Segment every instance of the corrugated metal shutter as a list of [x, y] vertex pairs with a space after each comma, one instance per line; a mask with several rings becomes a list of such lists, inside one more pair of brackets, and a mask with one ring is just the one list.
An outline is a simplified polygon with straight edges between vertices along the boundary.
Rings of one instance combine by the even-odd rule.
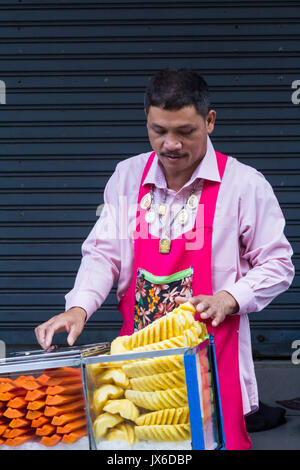
[[[12, 0], [0, 2], [0, 78], [6, 84], [6, 104], [0, 104], [0, 205], [1, 209], [0, 280], [0, 339], [6, 341], [9, 348], [35, 344], [33, 329], [37, 324], [64, 310], [64, 296], [72, 287], [81, 257], [80, 247], [96, 220], [96, 208], [102, 201], [103, 189], [117, 162], [132, 155], [149, 150], [143, 111], [143, 92], [149, 76], [165, 66], [191, 67], [201, 72], [210, 84], [214, 103], [218, 113], [218, 120], [213, 139], [216, 149], [234, 156], [262, 171], [273, 186], [287, 220], [286, 233], [295, 251], [294, 262], [299, 269], [300, 234], [299, 225], [299, 108], [291, 103], [292, 81], [300, 79], [299, 48], [300, 5], [298, 1], [250, 1], [233, 2], [212, 0], [208, 2], [188, 1], [129, 2], [124, 0], [105, 2]], [[299, 300], [299, 271], [292, 287], [262, 312], [251, 315], [253, 347], [256, 354], [268, 356], [291, 355], [291, 341], [300, 337]], [[114, 289], [100, 312], [96, 312], [80, 338], [80, 344], [114, 338], [120, 326]]]

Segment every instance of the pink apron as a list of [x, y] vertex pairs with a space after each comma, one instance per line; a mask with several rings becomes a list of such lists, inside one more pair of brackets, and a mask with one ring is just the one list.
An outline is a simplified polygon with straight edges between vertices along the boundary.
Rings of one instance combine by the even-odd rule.
[[[192, 295], [213, 295], [211, 277], [211, 256], [213, 220], [220, 183], [211, 181], [205, 179], [202, 191], [194, 228], [179, 238], [172, 240], [170, 254], [159, 254], [159, 238], [149, 234], [148, 225], [144, 218], [146, 212], [138, 204], [137, 217], [137, 222], [134, 245], [135, 252], [133, 281], [118, 305], [124, 321], [120, 335], [129, 335], [133, 333], [136, 313], [137, 285], [137, 276], [141, 269], [156, 276], [171, 276], [175, 273], [188, 271], [192, 267]], [[216, 327], [211, 327], [211, 321], [205, 321], [209, 333], [214, 335], [219, 379], [220, 392], [226, 443], [226, 450], [245, 450], [251, 448], [251, 442], [246, 430], [243, 409], [239, 372], [238, 347], [240, 315], [228, 315], [222, 323]], [[191, 243], [199, 227], [197, 222], [201, 207], [204, 208], [204, 227], [200, 227], [204, 235], [203, 243], [195, 249], [186, 249], [186, 242]], [[142, 177], [138, 199], [139, 204], [144, 195], [150, 191], [148, 185], [143, 186], [143, 182], [152, 164], [155, 154], [152, 153], [147, 162]], [[217, 161], [221, 180], [222, 179], [227, 161], [227, 156], [216, 152]], [[144, 283], [142, 286], [142, 295], [147, 296], [143, 291]], [[165, 308], [166, 302], [159, 307]], [[170, 303], [171, 307], [174, 308], [174, 304]], [[200, 319], [198, 314], [195, 319]]]

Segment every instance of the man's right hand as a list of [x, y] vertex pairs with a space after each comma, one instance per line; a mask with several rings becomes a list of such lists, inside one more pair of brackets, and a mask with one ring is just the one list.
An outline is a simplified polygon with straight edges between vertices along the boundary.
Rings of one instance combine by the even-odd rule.
[[82, 331], [84, 327], [87, 314], [83, 308], [79, 307], [73, 307], [65, 312], [52, 317], [51, 319], [43, 323], [35, 328], [35, 332], [37, 339], [39, 343], [43, 349], [47, 350], [51, 345], [52, 340], [55, 333], [66, 331], [68, 334], [67, 341], [69, 346], [72, 346]]

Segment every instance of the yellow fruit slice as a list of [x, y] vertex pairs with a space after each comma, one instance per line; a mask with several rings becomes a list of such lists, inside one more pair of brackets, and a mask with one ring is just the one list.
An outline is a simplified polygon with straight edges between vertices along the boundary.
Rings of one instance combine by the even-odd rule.
[[122, 388], [127, 388], [129, 385], [129, 380], [125, 373], [123, 369], [119, 368], [112, 368], [106, 370], [98, 376], [96, 380], [97, 386], [99, 386], [103, 384], [113, 384]]
[[105, 437], [106, 441], [110, 441], [119, 439], [126, 442], [132, 446], [136, 441], [135, 428], [134, 424], [128, 423], [121, 423], [114, 428], [109, 431]]
[[145, 392], [130, 390], [125, 390], [125, 397], [131, 401], [137, 406], [150, 410], [158, 410], [168, 408], [176, 408], [186, 406], [187, 402], [187, 393], [185, 387], [180, 387], [166, 390], [151, 392]]
[[187, 406], [185, 407], [175, 408], [169, 409], [165, 409], [144, 414], [136, 418], [135, 422], [138, 426], [147, 425], [167, 425], [184, 424], [189, 423], [189, 407]]
[[109, 428], [112, 428], [119, 424], [124, 420], [121, 416], [113, 414], [106, 412], [107, 413], [100, 414], [95, 420], [93, 424], [93, 428], [95, 437], [97, 439], [99, 439], [104, 436]]
[[177, 387], [183, 387], [185, 384], [185, 373], [184, 368], [176, 371], [166, 372], [149, 376], [142, 377], [130, 379], [130, 389], [134, 390], [145, 391], [149, 391], [164, 390]]
[[113, 414], [119, 414], [121, 417], [134, 421], [138, 418], [139, 414], [139, 410], [130, 400], [126, 399], [122, 399], [118, 400], [111, 400], [107, 402], [103, 409], [103, 410]]
[[102, 409], [106, 402], [110, 399], [116, 398], [116, 399], [121, 397], [122, 395], [123, 397], [124, 392], [123, 388], [119, 387], [115, 385], [107, 384], [105, 384], [101, 386], [94, 392], [93, 397], [93, 405], [96, 412], [99, 413]]
[[132, 362], [123, 366], [123, 368], [127, 376], [135, 378], [140, 377], [171, 371], [180, 369], [184, 367], [184, 359], [182, 355], [174, 355], [170, 356], [164, 356], [140, 360]]
[[135, 431], [136, 435], [139, 440], [148, 440], [160, 442], [169, 441], [184, 441], [190, 439], [190, 424], [179, 424], [177, 425], [166, 425], [136, 426]]

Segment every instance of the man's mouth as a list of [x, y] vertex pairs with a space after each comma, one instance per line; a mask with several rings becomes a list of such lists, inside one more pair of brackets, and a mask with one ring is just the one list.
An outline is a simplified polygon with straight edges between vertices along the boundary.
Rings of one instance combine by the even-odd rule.
[[174, 160], [183, 158], [187, 156], [186, 154], [179, 155], [169, 154], [161, 154], [161, 156], [169, 159]]

